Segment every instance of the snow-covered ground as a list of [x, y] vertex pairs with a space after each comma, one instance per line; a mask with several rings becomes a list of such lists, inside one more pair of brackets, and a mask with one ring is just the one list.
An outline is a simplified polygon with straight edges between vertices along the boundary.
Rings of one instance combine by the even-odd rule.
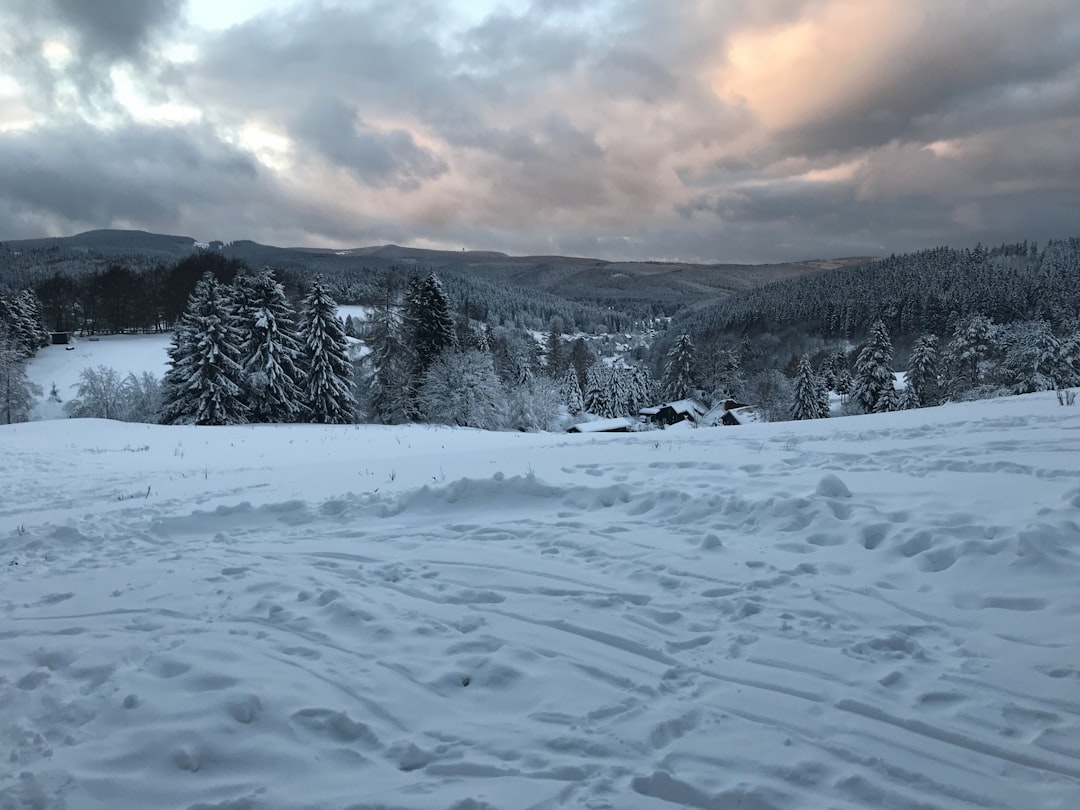
[[133, 372], [137, 377], [147, 371], [160, 378], [165, 374], [168, 362], [167, 350], [171, 339], [171, 334], [105, 335], [91, 339], [75, 337], [69, 345], [51, 345], [40, 349], [27, 365], [27, 376], [42, 389], [42, 395], [31, 413], [31, 419], [49, 419], [66, 418], [61, 405], [49, 400], [50, 388], [55, 385], [61, 402], [74, 398], [80, 375], [84, 369], [102, 366], [115, 369], [123, 376]]
[[878, 416], [629, 435], [511, 434], [437, 428], [282, 426], [191, 428], [65, 420], [0, 427], [0, 807], [80, 810], [374, 808], [690, 808], [758, 810], [1080, 808], [1080, 407], [1059, 407], [1051, 393]]

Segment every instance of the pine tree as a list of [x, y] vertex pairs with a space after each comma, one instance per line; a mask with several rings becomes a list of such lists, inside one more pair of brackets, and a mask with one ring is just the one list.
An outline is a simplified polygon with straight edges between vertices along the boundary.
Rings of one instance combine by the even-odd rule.
[[348, 424], [354, 422], [356, 405], [352, 391], [351, 370], [343, 324], [337, 313], [336, 305], [325, 289], [321, 277], [316, 277], [309, 293], [305, 298], [300, 319], [299, 335], [305, 353], [304, 380], [302, 386], [302, 396], [310, 421], [322, 424]]
[[597, 355], [585, 340], [580, 337], [571, 342], [570, 351], [570, 364], [578, 378], [579, 388], [584, 393], [587, 389], [587, 377], [589, 370], [598, 360]]
[[584, 403], [586, 411], [600, 417], [607, 418], [618, 416], [617, 409], [612, 397], [613, 377], [612, 370], [601, 361], [597, 361], [588, 370], [583, 395]]
[[981, 364], [988, 359], [994, 347], [994, 337], [996, 330], [992, 321], [984, 315], [976, 314], [958, 324], [947, 350], [947, 357], [950, 370], [950, 382], [952, 390], [959, 392], [978, 386], [982, 381]]
[[853, 400], [863, 413], [880, 412], [879, 407], [891, 407], [894, 388], [894, 381], [891, 369], [892, 347], [890, 338], [883, 322], [879, 320], [873, 324], [869, 341], [859, 354], [855, 364], [851, 395]]
[[574, 415], [581, 413], [585, 408], [581, 388], [575, 370], [571, 367], [566, 369], [560, 382], [560, 391], [565, 405], [569, 414]]
[[0, 423], [9, 424], [26, 421], [29, 417], [36, 397], [41, 396], [43, 390], [27, 378], [23, 352], [17, 341], [5, 328], [5, 324], [0, 324]]
[[548, 377], [553, 380], [560, 380], [568, 364], [568, 359], [563, 340], [564, 326], [562, 319], [555, 315], [549, 323], [548, 330], [545, 336], [546, 362], [546, 369]]
[[531, 334], [521, 329], [505, 327], [498, 327], [494, 332], [494, 344], [492, 348], [494, 366], [500, 379], [507, 388], [511, 389], [529, 386], [534, 378], [534, 363], [536, 359], [536, 343]]
[[818, 375], [817, 382], [817, 393], [819, 409], [823, 418], [829, 417], [831, 412], [830, 391], [830, 387]]
[[242, 400], [244, 375], [239, 363], [239, 336], [230, 314], [232, 303], [221, 284], [209, 272], [197, 284], [169, 351], [171, 364], [162, 387], [165, 406], [162, 420], [170, 424], [223, 425], [247, 422], [247, 409]]
[[655, 404], [659, 388], [650, 370], [645, 365], [639, 365], [628, 369], [626, 373], [627, 383], [627, 393], [624, 407], [625, 413], [636, 414], [643, 408]]
[[905, 394], [899, 406], [902, 410], [907, 407], [924, 407], [939, 404], [941, 395], [938, 374], [937, 349], [937, 336], [928, 334], [920, 337], [913, 346], [905, 379]]
[[398, 287], [395, 278], [389, 273], [376, 282], [376, 304], [362, 331], [362, 337], [370, 351], [364, 360], [371, 371], [368, 386], [368, 410], [372, 421], [383, 424], [402, 424], [410, 420], [410, 368], [415, 364], [404, 338]]
[[236, 286], [238, 291], [236, 321], [242, 337], [240, 362], [246, 378], [246, 389], [250, 421], [261, 423], [283, 423], [302, 421], [304, 408], [300, 401], [299, 367], [300, 347], [294, 323], [294, 313], [285, 295], [282, 285], [275, 281], [269, 268], [254, 274], [238, 276]]
[[663, 381], [661, 395], [664, 400], [668, 402], [682, 400], [689, 396], [695, 387], [694, 374], [695, 347], [689, 334], [683, 334], [679, 335], [669, 354]]
[[417, 376], [421, 378], [438, 355], [453, 346], [455, 333], [448, 300], [437, 277], [432, 273], [422, 280], [411, 279], [405, 301], [405, 323], [411, 348], [417, 364]]
[[33, 356], [39, 348], [48, 344], [49, 335], [44, 326], [39, 303], [36, 296], [27, 289], [11, 297], [0, 297], [0, 329], [7, 335], [6, 344], [9, 348], [14, 348], [22, 358], [27, 359]]
[[846, 402], [850, 396], [853, 384], [851, 374], [846, 368], [842, 368], [837, 372], [833, 390], [841, 397], [841, 401]]
[[1076, 331], [1060, 341], [1060, 346], [1057, 365], [1061, 378], [1058, 382], [1058, 388], [1080, 385], [1080, 331]]
[[27, 349], [29, 356], [33, 356], [38, 349], [48, 345], [50, 341], [50, 334], [45, 324], [39, 299], [30, 289], [21, 292], [16, 299], [16, 306], [22, 311], [24, 327], [23, 342]]
[[168, 364], [161, 385], [161, 411], [158, 418], [162, 424], [190, 424], [194, 406], [188, 395], [187, 384], [191, 372], [190, 359], [194, 352], [196, 335], [194, 331], [193, 319], [185, 313], [176, 324], [167, 350]]
[[922, 407], [917, 389], [909, 384], [902, 389], [899, 395], [896, 405], [896, 410], [907, 410], [916, 409]]
[[793, 400], [791, 415], [794, 420], [803, 420], [824, 418], [828, 412], [822, 409], [821, 394], [822, 386], [813, 369], [808, 356], [804, 354], [798, 365], [793, 385]]

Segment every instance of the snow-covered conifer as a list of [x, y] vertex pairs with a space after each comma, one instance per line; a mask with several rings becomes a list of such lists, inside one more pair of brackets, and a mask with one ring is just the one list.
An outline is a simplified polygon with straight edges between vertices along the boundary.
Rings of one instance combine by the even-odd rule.
[[409, 421], [412, 396], [410, 388], [410, 371], [414, 363], [409, 347], [405, 341], [398, 286], [392, 275], [385, 275], [376, 282], [377, 297], [374, 308], [362, 329], [362, 339], [369, 349], [364, 361], [370, 372], [367, 389], [367, 409], [373, 422], [384, 424], [401, 424]]
[[808, 356], [804, 354], [799, 362], [793, 385], [793, 402], [791, 410], [792, 419], [799, 420], [818, 419], [826, 416], [828, 412], [822, 409], [821, 394], [822, 386], [813, 369]]
[[209, 272], [197, 283], [169, 350], [170, 366], [162, 386], [163, 406], [163, 421], [168, 424], [222, 425], [246, 422], [247, 407], [243, 402], [243, 371], [239, 364], [239, 335], [230, 313], [232, 302], [220, 283]]
[[939, 404], [941, 396], [937, 357], [937, 336], [928, 334], [920, 337], [913, 346], [905, 379], [905, 393], [899, 406], [902, 410], [908, 407], [923, 407]]
[[544, 337], [546, 356], [546, 371], [549, 378], [553, 380], [560, 380], [568, 364], [569, 360], [563, 339], [564, 327], [563, 321], [559, 316], [554, 316], [549, 323], [547, 332]]
[[619, 415], [613, 395], [613, 376], [612, 369], [601, 361], [597, 361], [588, 370], [586, 377], [586, 383], [583, 393], [583, 398], [586, 411], [600, 417], [607, 418]]
[[455, 331], [448, 300], [437, 277], [432, 273], [422, 279], [410, 279], [405, 302], [404, 319], [408, 341], [417, 365], [417, 376], [422, 377], [436, 357], [454, 345]]
[[891, 341], [884, 323], [879, 320], [873, 324], [868, 342], [858, 355], [852, 380], [851, 398], [863, 413], [879, 412], [879, 402], [882, 407], [891, 406], [891, 400], [894, 389], [894, 378], [891, 370], [892, 352]]
[[568, 367], [564, 373], [560, 383], [560, 390], [563, 401], [569, 414], [576, 415], [582, 412], [585, 408], [581, 389], [574, 367]]
[[995, 337], [997, 330], [989, 318], [980, 314], [976, 314], [957, 324], [953, 337], [947, 348], [946, 353], [950, 375], [949, 382], [952, 391], [961, 391], [975, 387], [982, 382], [982, 365], [989, 357], [995, 346]]
[[636, 365], [622, 372], [626, 380], [626, 397], [622, 410], [627, 414], [636, 415], [641, 408], [655, 404], [659, 395], [659, 388], [649, 368], [644, 365]]
[[26, 421], [28, 419], [36, 397], [42, 394], [41, 388], [32, 382], [27, 376], [23, 351], [16, 340], [9, 334], [4, 334], [4, 326], [0, 323], [0, 423], [9, 424]]
[[675, 401], [684, 399], [689, 396], [695, 387], [694, 373], [695, 348], [690, 335], [686, 333], [679, 335], [669, 353], [661, 390], [661, 396], [666, 401]]
[[300, 320], [299, 334], [304, 356], [302, 398], [309, 420], [321, 424], [348, 424], [354, 421], [356, 404], [352, 391], [351, 369], [343, 323], [337, 313], [336, 305], [324, 287], [321, 278], [316, 277], [309, 293], [304, 300]]
[[258, 272], [237, 277], [236, 322], [242, 336], [240, 363], [245, 373], [247, 398], [250, 412], [249, 421], [263, 423], [293, 422], [302, 420], [304, 408], [301, 402], [299, 361], [301, 352], [294, 321], [294, 314], [281, 284], [275, 281], [269, 268]]

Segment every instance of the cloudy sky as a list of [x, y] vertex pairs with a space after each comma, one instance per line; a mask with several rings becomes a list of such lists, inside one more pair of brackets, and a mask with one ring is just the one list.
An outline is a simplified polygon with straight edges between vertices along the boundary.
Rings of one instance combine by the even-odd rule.
[[204, 239], [250, 239], [277, 245], [357, 246], [383, 243], [625, 258], [749, 261], [883, 254], [925, 247], [1080, 235], [1080, 7], [1075, 0], [186, 0], [4, 0], [0, 7], [0, 238], [61, 235], [99, 227], [137, 228]]

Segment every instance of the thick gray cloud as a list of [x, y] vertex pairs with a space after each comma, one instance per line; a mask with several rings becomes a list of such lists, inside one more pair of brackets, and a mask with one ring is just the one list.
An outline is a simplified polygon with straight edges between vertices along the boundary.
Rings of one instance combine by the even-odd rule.
[[228, 214], [238, 194], [245, 199], [267, 194], [257, 162], [247, 153], [223, 143], [206, 127], [166, 128], [129, 125], [106, 132], [78, 120], [60, 120], [51, 125], [0, 134], [0, 201], [14, 217], [21, 236], [40, 235], [39, 225], [61, 227], [129, 227], [137, 223], [171, 232], [192, 208]]
[[[3, 67], [22, 91], [10, 96], [0, 83], [0, 116], [35, 119], [0, 134], [0, 201], [18, 230], [125, 224], [215, 238], [355, 245], [383, 241], [534, 252], [564, 251], [623, 258], [676, 258], [744, 261], [892, 252], [942, 244], [1073, 235], [1080, 196], [1080, 12], [1073, 0], [948, 2], [933, 0], [732, 0], [723, 4], [634, 0], [536, 0], [515, 10], [504, 6], [462, 30], [447, 2], [374, 0], [303, 3], [211, 34], [184, 23], [178, 1], [12, 0], [0, 12]], [[113, 84], [118, 64], [150, 105], [168, 102], [169, 115], [134, 109]], [[192, 56], [176, 63], [165, 45], [194, 36]], [[46, 51], [58, 39], [70, 53], [60, 61]]]
[[[83, 0], [7, 0], [0, 8], [0, 21], [10, 41], [6, 56], [0, 57], [0, 69], [22, 78], [28, 87], [32, 105], [56, 108], [71, 101], [61, 97], [65, 82], [74, 88], [81, 102], [91, 106], [108, 104], [113, 85], [110, 70], [117, 63], [133, 64], [145, 71], [155, 67], [159, 60], [154, 48], [170, 27], [179, 21], [185, 0], [110, 0], [106, 2], [87, 2]], [[45, 52], [48, 43], [63, 43], [70, 56], [62, 66], [52, 66]]]
[[446, 172], [447, 165], [432, 152], [417, 145], [410, 132], [403, 129], [377, 130], [363, 124], [358, 117], [358, 111], [349, 105], [331, 100], [306, 108], [290, 126], [289, 131], [299, 142], [316, 150], [325, 158], [350, 170], [363, 183], [377, 189], [390, 185], [406, 190], [418, 189], [423, 181], [433, 179]]

